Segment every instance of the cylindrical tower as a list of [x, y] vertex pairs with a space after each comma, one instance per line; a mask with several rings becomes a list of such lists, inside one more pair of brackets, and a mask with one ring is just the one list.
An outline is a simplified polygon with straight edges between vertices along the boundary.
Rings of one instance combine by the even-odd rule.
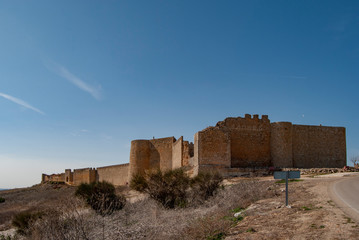
[[150, 150], [151, 152], [150, 145], [150, 141], [148, 140], [134, 140], [131, 142], [130, 159], [130, 163], [129, 178], [131, 179], [132, 176], [137, 173], [142, 173], [146, 170], [150, 168]]

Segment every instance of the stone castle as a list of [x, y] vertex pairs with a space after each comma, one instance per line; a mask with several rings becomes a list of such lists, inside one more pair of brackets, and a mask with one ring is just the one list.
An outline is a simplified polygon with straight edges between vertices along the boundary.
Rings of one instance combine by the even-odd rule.
[[76, 169], [72, 171], [67, 168], [63, 174], [42, 175], [42, 182], [52, 181], [61, 182], [71, 185], [78, 185], [82, 183], [89, 183], [99, 181], [107, 181], [115, 185], [126, 185], [134, 174], [153, 169], [169, 170], [184, 167], [191, 176], [195, 176], [200, 171], [207, 171], [216, 170], [224, 176], [235, 176], [248, 169], [265, 169], [270, 167], [287, 168], [340, 168], [346, 166], [346, 139], [344, 127], [335, 127], [300, 125], [296, 125], [289, 122], [270, 122], [267, 115], [258, 116], [246, 114], [244, 118], [240, 117], [235, 118], [231, 117], [217, 123], [215, 127], [209, 127], [194, 134], [194, 144], [183, 140], [183, 136], [178, 139], [172, 137], [147, 140], [135, 140], [131, 141], [130, 160], [129, 164], [125, 164], [95, 168]]

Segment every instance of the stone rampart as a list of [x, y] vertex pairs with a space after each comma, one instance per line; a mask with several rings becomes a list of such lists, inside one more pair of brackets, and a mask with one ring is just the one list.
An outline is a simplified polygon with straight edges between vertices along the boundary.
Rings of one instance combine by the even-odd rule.
[[217, 126], [223, 129], [226, 129], [230, 137], [231, 163], [231, 167], [238, 168], [247, 167], [249, 166], [264, 167], [269, 165], [271, 160], [270, 139], [270, 123], [267, 116], [263, 115], [261, 120], [258, 115], [253, 115], [253, 119], [250, 114], [246, 114], [245, 118], [238, 117], [236, 118], [227, 118], [223, 121], [217, 123]]
[[319, 126], [297, 125], [293, 125], [293, 167], [302, 168], [339, 168], [346, 165], [346, 144], [345, 127], [329, 127]]
[[190, 143], [181, 137], [177, 140], [173, 137], [145, 140], [135, 140], [131, 141], [130, 163], [126, 164], [103, 167], [96, 169], [91, 168], [81, 169], [75, 169], [72, 173], [71, 169], [66, 169], [64, 174], [42, 175], [42, 182], [51, 181], [62, 181], [71, 185], [76, 185], [98, 181], [107, 181], [116, 185], [123, 185], [128, 183], [133, 175], [137, 173], [142, 173], [152, 169], [159, 169], [163, 171], [184, 167], [189, 176], [195, 176], [200, 171], [211, 171], [215, 170], [226, 176], [239, 176], [243, 173], [247, 175], [254, 171], [258, 172], [261, 168], [265, 173], [269, 167], [286, 168], [343, 168], [346, 164], [346, 139], [344, 127], [334, 127], [295, 125], [289, 122], [279, 122], [271, 123], [267, 115], [258, 116], [246, 114], [244, 118], [240, 117], [231, 117], [217, 123], [215, 127], [209, 127], [194, 134], [194, 143]]
[[73, 185], [79, 185], [82, 183], [91, 183], [96, 181], [96, 170], [93, 168], [86, 168], [82, 169], [74, 169], [73, 176]]
[[129, 164], [119, 164], [121, 165], [117, 165], [102, 167], [97, 168], [97, 181], [106, 181], [111, 183], [115, 185], [124, 185], [128, 184], [128, 182]]
[[293, 152], [292, 148], [293, 142], [292, 130], [293, 128], [292, 123], [288, 122], [276, 122], [271, 124], [271, 141], [270, 139], [271, 146], [271, 155], [272, 161], [271, 165], [278, 167], [293, 167]]

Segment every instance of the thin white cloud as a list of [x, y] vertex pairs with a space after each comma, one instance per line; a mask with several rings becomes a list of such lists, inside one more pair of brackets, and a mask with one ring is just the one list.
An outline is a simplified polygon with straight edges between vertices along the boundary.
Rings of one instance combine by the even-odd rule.
[[45, 113], [38, 109], [32, 106], [26, 102], [22, 100], [6, 94], [0, 92], [0, 96], [15, 103], [24, 107], [30, 109], [43, 115], [45, 115]]
[[51, 70], [60, 76], [64, 78], [82, 90], [92, 95], [95, 99], [100, 100], [101, 98], [101, 88], [99, 87], [95, 87], [91, 86], [83, 81], [83, 80], [76, 76], [63, 66], [59, 64], [52, 62], [48, 62], [44, 65], [50, 70]]

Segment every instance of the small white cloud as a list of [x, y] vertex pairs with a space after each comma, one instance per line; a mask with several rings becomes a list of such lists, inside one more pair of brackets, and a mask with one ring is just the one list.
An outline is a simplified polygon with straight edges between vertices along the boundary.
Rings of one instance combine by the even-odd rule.
[[46, 62], [45, 65], [48, 69], [54, 72], [60, 76], [64, 78], [82, 90], [92, 95], [95, 99], [100, 100], [101, 98], [101, 86], [95, 87], [91, 86], [78, 77], [76, 76], [63, 66], [54, 62]]
[[302, 115], [303, 119], [305, 116], [303, 113]]
[[38, 109], [32, 106], [26, 102], [22, 100], [6, 94], [0, 92], [0, 96], [15, 103], [24, 107], [30, 109], [43, 115], [45, 115], [45, 113]]

